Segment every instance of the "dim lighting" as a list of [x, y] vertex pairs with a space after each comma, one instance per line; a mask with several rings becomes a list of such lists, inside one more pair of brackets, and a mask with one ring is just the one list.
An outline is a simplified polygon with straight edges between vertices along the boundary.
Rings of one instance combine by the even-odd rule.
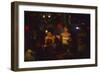
[[45, 18], [45, 15], [41, 16], [44, 18]]
[[75, 28], [78, 30], [81, 28], [77, 27]]

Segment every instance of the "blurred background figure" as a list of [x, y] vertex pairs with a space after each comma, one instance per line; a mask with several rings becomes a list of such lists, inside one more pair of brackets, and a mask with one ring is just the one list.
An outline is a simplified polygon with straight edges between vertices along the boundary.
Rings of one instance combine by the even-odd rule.
[[55, 37], [51, 32], [47, 32], [47, 36], [45, 38], [45, 47], [52, 46], [52, 45], [55, 41]]
[[71, 35], [68, 31], [67, 27], [64, 27], [64, 31], [61, 33], [62, 39], [62, 44], [67, 45], [68, 45], [70, 40], [71, 40], [70, 35]]
[[27, 51], [25, 53], [25, 61], [31, 61], [35, 60], [35, 56], [34, 58], [35, 53], [35, 51], [34, 53], [31, 49], [27, 49]]

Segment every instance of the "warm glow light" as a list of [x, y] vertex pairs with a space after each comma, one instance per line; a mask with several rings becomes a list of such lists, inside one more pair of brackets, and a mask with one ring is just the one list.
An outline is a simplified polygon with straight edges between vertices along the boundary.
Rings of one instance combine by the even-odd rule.
[[43, 15], [43, 18], [45, 18], [45, 15]]
[[49, 32], [47, 31], [49, 30], [45, 30], [45, 33]]
[[51, 18], [51, 15], [48, 15], [48, 18]]

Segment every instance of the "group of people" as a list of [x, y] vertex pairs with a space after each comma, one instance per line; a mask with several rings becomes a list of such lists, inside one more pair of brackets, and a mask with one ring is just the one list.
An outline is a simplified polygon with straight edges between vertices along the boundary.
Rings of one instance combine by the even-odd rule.
[[50, 55], [52, 55], [52, 59], [54, 56], [54, 59], [63, 59], [68, 56], [65, 56], [70, 54], [70, 52], [69, 47], [68, 47], [70, 43], [71, 39], [71, 34], [69, 32], [67, 27], [64, 27], [63, 30], [64, 31], [59, 34], [55, 35], [54, 34], [50, 32], [46, 32], [46, 34], [47, 34], [45, 38], [45, 42], [44, 47], [46, 51], [47, 49], [47, 53]]
[[51, 60], [64, 59], [68, 57], [68, 55], [71, 55], [70, 50], [70, 48], [68, 47], [70, 43], [71, 39], [71, 34], [69, 32], [67, 27], [63, 27], [63, 31], [62, 32], [58, 34], [54, 34], [51, 32], [46, 30], [45, 34], [46, 32], [46, 36], [44, 38], [44, 45], [40, 47], [37, 48], [35, 52], [34, 52], [30, 49], [27, 50], [25, 54], [25, 60], [29, 61], [33, 60], [31, 61], [36, 60]]
[[[60, 42], [64, 45], [68, 45], [69, 43], [70, 40], [71, 42], [71, 36], [70, 38], [71, 34], [68, 32], [68, 28], [66, 27], [64, 27], [63, 32], [59, 34], [55, 35], [54, 36], [51, 32], [47, 32], [47, 34], [45, 38], [45, 45], [44, 46], [46, 47], [51, 45], [52, 44]], [[58, 41], [57, 42], [57, 40], [58, 40]]]

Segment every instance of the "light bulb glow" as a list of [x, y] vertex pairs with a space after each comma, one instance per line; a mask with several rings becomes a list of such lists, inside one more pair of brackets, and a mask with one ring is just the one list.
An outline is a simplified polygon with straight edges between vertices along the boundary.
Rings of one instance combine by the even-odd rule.
[[76, 29], [79, 30], [80, 29], [77, 25]]
[[48, 30], [45, 30], [45, 33], [48, 33]]
[[47, 16], [44, 15], [41, 17], [45, 18]]
[[48, 18], [51, 18], [51, 15], [48, 15]]

